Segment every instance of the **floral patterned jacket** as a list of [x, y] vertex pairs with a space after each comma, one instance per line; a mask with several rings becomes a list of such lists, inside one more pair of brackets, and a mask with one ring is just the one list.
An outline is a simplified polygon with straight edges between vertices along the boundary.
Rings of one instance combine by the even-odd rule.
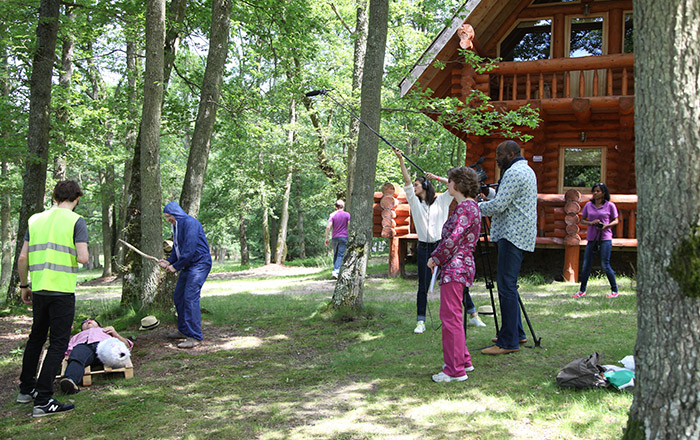
[[472, 200], [465, 200], [459, 204], [443, 226], [441, 242], [431, 255], [432, 259], [442, 270], [441, 283], [458, 282], [468, 286], [472, 285], [475, 275], [475, 265], [473, 253], [480, 234], [481, 216], [479, 208], [476, 202]]

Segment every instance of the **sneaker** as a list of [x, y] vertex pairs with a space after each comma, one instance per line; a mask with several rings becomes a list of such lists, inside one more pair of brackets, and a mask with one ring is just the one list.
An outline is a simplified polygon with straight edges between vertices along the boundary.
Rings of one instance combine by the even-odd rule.
[[337, 279], [339, 274], [339, 271], [332, 271], [332, 277], [333, 279]]
[[584, 297], [586, 296], [586, 292], [585, 292], [580, 291], [573, 295], [573, 298], [579, 298]]
[[62, 379], [61, 379], [59, 384], [61, 389], [64, 394], [74, 394], [79, 393], [80, 389], [77, 385], [72, 379], [68, 378], [64, 378]]
[[[467, 372], [471, 372], [475, 370], [474, 366], [472, 365], [468, 367], [465, 367], [465, 371]], [[442, 369], [444, 370], [446, 368], [446, 364], [443, 364]]]
[[432, 376], [432, 380], [439, 383], [442, 382], [463, 381], [467, 380], [468, 378], [469, 377], [465, 374], [464, 376], [458, 377], [452, 377], [447, 375], [443, 372], [438, 373]]
[[480, 319], [478, 315], [469, 319], [469, 323], [474, 326], [477, 327], [486, 327], [486, 324]]
[[417, 321], [417, 324], [414, 330], [415, 335], [416, 334], [420, 334], [424, 333], [426, 329], [424, 321]]
[[617, 292], [612, 292], [605, 297], [607, 298], [615, 298], [619, 296], [619, 293]]
[[178, 344], [177, 347], [183, 349], [188, 349], [193, 348], [199, 345], [200, 345], [200, 341], [193, 338], [187, 338], [186, 340]]
[[74, 409], [74, 405], [70, 404], [63, 404], [56, 400], [52, 398], [47, 404], [43, 405], [34, 405], [33, 410], [32, 416], [36, 418], [45, 416], [69, 411]]
[[16, 400], [16, 402], [21, 404], [32, 403], [34, 399], [38, 394], [36, 390], [32, 390], [29, 394], [25, 394], [21, 392], [18, 393]]

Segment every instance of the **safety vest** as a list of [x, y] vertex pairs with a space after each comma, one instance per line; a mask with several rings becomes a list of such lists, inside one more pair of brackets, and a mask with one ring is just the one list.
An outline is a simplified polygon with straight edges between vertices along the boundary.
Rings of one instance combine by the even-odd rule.
[[29, 244], [28, 253], [29, 269], [31, 274], [32, 290], [37, 291], [41, 290], [71, 293], [75, 292], [78, 268], [77, 252], [74, 240], [74, 227], [80, 216], [69, 209], [55, 207], [41, 213], [35, 214], [29, 220]]

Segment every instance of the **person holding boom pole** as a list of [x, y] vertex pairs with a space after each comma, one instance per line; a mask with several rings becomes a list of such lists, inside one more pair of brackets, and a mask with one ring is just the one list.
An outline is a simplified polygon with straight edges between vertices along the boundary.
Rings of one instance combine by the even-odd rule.
[[398, 158], [405, 184], [404, 188], [418, 238], [417, 255], [417, 268], [419, 281], [417, 295], [417, 323], [413, 333], [419, 334], [425, 331], [426, 308], [427, 302], [427, 293], [431, 276], [431, 272], [427, 265], [428, 258], [435, 249], [440, 241], [441, 229], [449, 214], [449, 207], [453, 198], [447, 191], [436, 197], [434, 188], [428, 179], [445, 181], [448, 180], [427, 172], [425, 177], [417, 177], [412, 183], [403, 158], [404, 154], [401, 150], [394, 148], [394, 152]]

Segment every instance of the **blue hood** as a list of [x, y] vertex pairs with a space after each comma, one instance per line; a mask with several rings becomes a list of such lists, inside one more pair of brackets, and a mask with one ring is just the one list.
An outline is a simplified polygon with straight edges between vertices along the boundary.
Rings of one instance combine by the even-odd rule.
[[176, 201], [170, 201], [164, 208], [163, 212], [172, 215], [178, 222], [189, 216], [185, 212]]

